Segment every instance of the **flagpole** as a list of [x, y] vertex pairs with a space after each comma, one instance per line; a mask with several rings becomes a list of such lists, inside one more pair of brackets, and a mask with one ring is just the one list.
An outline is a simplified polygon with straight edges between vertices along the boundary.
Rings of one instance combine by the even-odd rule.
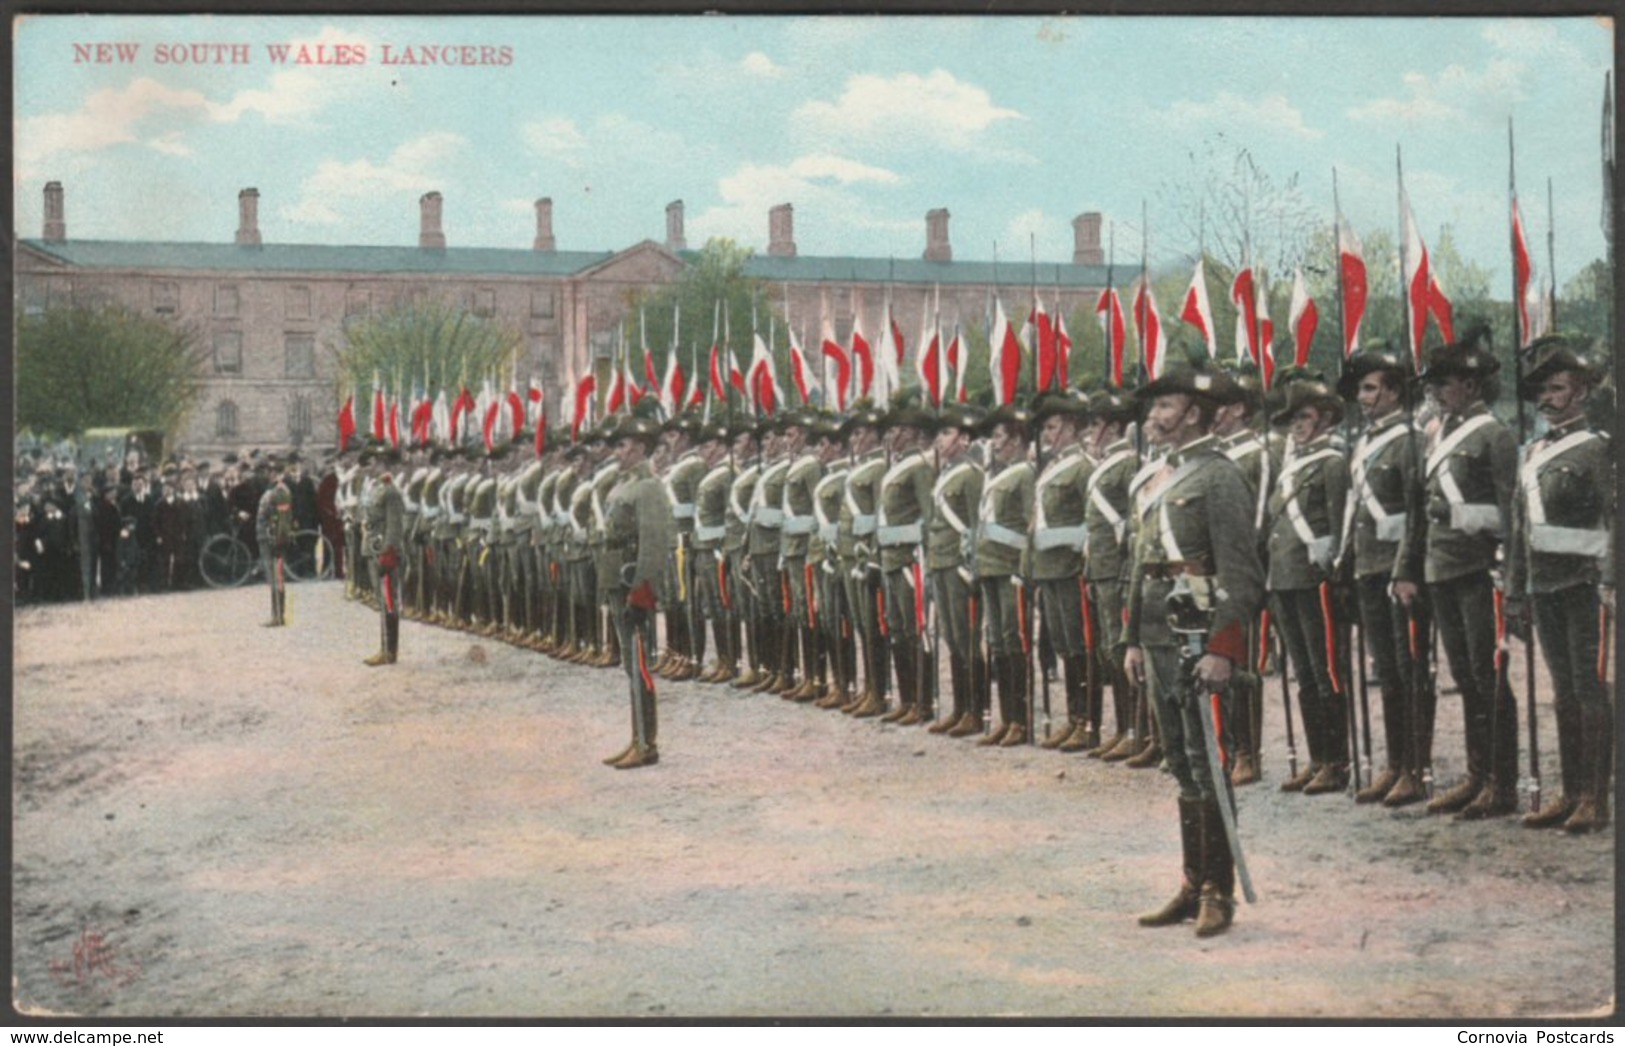
[[[1035, 316], [1038, 308], [1037, 285], [1036, 242], [1035, 232], [1029, 231], [1029, 240], [1031, 275]], [[1040, 372], [1039, 346], [1035, 345], [1032, 349], [1032, 360], [1033, 392], [1035, 396], [1044, 390], [1040, 386], [1043, 377]], [[1037, 329], [1035, 321], [1035, 334], [1041, 344], [1042, 338], [1041, 332]]]
[[1113, 384], [1113, 338], [1112, 334], [1113, 322], [1112, 302], [1114, 298], [1115, 226], [1115, 220], [1108, 227], [1108, 264], [1106, 296], [1107, 311], [1104, 329], [1103, 388], [1110, 388]]
[[[1134, 306], [1138, 319], [1139, 360], [1137, 376], [1137, 386], [1143, 388], [1149, 380], [1147, 360], [1147, 329], [1149, 324], [1150, 304], [1148, 277], [1148, 218], [1146, 201], [1142, 198], [1142, 248], [1140, 278], [1141, 286]], [[1140, 300], [1144, 300], [1145, 306], [1144, 311], [1139, 308]]]
[[[1408, 266], [1405, 232], [1405, 199], [1402, 168], [1401, 148], [1396, 142], [1396, 174], [1398, 195], [1397, 200], [1399, 227], [1398, 251], [1399, 255], [1399, 292], [1402, 320], [1402, 337], [1409, 343], [1412, 333], [1408, 295], [1406, 285]], [[1413, 378], [1420, 376], [1420, 345], [1407, 344]]]
[[1355, 348], [1351, 345], [1350, 332], [1346, 329], [1345, 292], [1342, 275], [1340, 234], [1342, 225], [1337, 170], [1333, 165], [1332, 174], [1334, 203], [1333, 270], [1335, 284], [1337, 291], [1338, 326], [1341, 341], [1339, 355], [1340, 360], [1339, 371], [1340, 378], [1346, 373], [1348, 357]]
[[[1550, 328], [1553, 333], [1557, 332], [1557, 297], [1555, 259], [1555, 214], [1553, 204], [1552, 178], [1548, 177], [1548, 263], [1552, 289], [1550, 304], [1551, 315]], [[1609, 250], [1612, 246], [1610, 237]], [[1520, 405], [1522, 401], [1521, 395], [1519, 399]], [[1609, 310], [1610, 316], [1613, 310]]]

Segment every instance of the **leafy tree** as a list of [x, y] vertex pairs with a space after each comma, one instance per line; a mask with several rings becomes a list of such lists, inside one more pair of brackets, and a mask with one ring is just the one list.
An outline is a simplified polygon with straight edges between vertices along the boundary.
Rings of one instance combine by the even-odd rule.
[[[775, 304], [765, 282], [744, 275], [744, 266], [752, 251], [726, 238], [711, 238], [675, 283], [655, 289], [631, 292], [624, 339], [631, 352], [634, 376], [641, 378], [642, 347], [646, 344], [661, 376], [675, 342], [684, 371], [696, 381], [707, 372], [710, 345], [724, 341], [742, 370], [747, 367], [752, 351], [752, 316], [765, 342], [769, 339], [782, 385], [787, 374], [788, 333], [782, 313]], [[803, 344], [810, 358], [818, 346]]]
[[433, 392], [446, 389], [450, 397], [465, 385], [473, 386], [487, 378], [506, 388], [521, 344], [521, 336], [514, 328], [440, 301], [405, 305], [353, 322], [343, 331], [343, 343], [336, 348], [339, 378], [336, 392], [340, 401], [355, 392], [359, 398], [369, 394], [375, 379], [397, 396], [421, 387]]
[[168, 321], [146, 317], [122, 305], [63, 308], [23, 317], [17, 327], [17, 425], [52, 437], [73, 435], [92, 427], [123, 426], [158, 429], [172, 435], [198, 399], [206, 358], [193, 331]]

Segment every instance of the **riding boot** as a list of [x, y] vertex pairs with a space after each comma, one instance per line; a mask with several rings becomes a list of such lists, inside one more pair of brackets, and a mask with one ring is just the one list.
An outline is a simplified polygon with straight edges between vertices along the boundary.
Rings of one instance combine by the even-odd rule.
[[1026, 744], [1030, 739], [1031, 725], [1028, 720], [1027, 691], [1029, 668], [1028, 660], [1023, 654], [1008, 656], [1006, 672], [1011, 686], [1010, 706], [1012, 714], [1011, 727], [999, 743], [1001, 747], [1012, 747]]
[[1583, 834], [1600, 829], [1607, 824], [1612, 772], [1612, 710], [1605, 704], [1583, 710], [1586, 735], [1583, 750], [1586, 777], [1574, 811], [1563, 825], [1564, 830], [1572, 834]]
[[912, 659], [914, 663], [913, 680], [914, 701], [911, 712], [899, 720], [899, 724], [906, 726], [933, 722], [935, 713], [933, 689], [932, 683], [936, 672], [934, 660], [928, 652], [917, 651]]
[[905, 642], [893, 643], [891, 654], [896, 675], [898, 698], [896, 706], [886, 714], [880, 717], [882, 722], [896, 722], [906, 716], [913, 706], [914, 692], [914, 684], [913, 680], [915, 667], [911, 644]]
[[[1000, 744], [1011, 729], [1014, 723], [1010, 702], [1009, 663], [1014, 659], [1007, 655], [994, 653], [989, 656], [990, 674], [996, 678], [997, 684], [999, 711], [999, 726], [976, 743], [983, 746], [992, 746]], [[990, 689], [988, 696], [991, 702], [992, 693]], [[988, 711], [991, 717], [991, 706]]]
[[929, 733], [940, 734], [949, 732], [965, 716], [964, 685], [965, 668], [963, 656], [950, 650], [949, 657], [951, 707], [949, 716], [931, 724], [928, 728]]
[[394, 663], [398, 656], [400, 620], [398, 615], [387, 615], [386, 620], [386, 649], [390, 663]]
[[1196, 930], [1196, 936], [1205, 938], [1223, 933], [1231, 926], [1235, 913], [1234, 890], [1234, 864], [1219, 804], [1227, 799], [1217, 798], [1201, 802], [1202, 831], [1204, 863]]
[[1159, 927], [1177, 924], [1197, 916], [1205, 865], [1202, 850], [1203, 803], [1199, 800], [1180, 798], [1178, 804], [1182, 853], [1182, 878], [1179, 890], [1173, 898], [1158, 910], [1141, 915], [1138, 919], [1139, 925], [1146, 927]]

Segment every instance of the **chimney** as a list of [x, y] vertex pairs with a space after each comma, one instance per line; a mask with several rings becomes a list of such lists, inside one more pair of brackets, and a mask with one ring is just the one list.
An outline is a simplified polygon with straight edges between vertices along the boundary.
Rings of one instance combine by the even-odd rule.
[[1101, 236], [1102, 216], [1100, 212], [1086, 212], [1077, 216], [1073, 221], [1075, 240], [1073, 265], [1105, 265], [1105, 256], [1101, 246]]
[[667, 249], [674, 252], [686, 250], [686, 241], [684, 237], [683, 202], [678, 199], [668, 204], [666, 208], [666, 245]]
[[257, 224], [257, 207], [259, 194], [256, 188], [246, 188], [239, 192], [239, 226], [235, 238], [236, 245], [261, 246], [261, 237]]
[[445, 249], [446, 243], [441, 224], [442, 208], [442, 195], [437, 191], [432, 191], [420, 197], [420, 210], [421, 214], [419, 247], [423, 249]]
[[927, 232], [927, 243], [923, 258], [928, 261], [947, 262], [953, 261], [948, 229], [949, 213], [946, 208], [938, 208], [928, 212], [926, 216]]
[[553, 252], [557, 249], [552, 228], [552, 198], [542, 198], [535, 201], [536, 219], [536, 235], [533, 247], [534, 251]]
[[66, 240], [64, 206], [64, 195], [61, 183], [57, 181], [51, 181], [44, 187], [44, 209], [43, 240], [50, 242], [60, 242]]
[[797, 253], [794, 237], [793, 222], [793, 207], [789, 202], [771, 208], [769, 212], [769, 244], [766, 252], [771, 256], [795, 257]]

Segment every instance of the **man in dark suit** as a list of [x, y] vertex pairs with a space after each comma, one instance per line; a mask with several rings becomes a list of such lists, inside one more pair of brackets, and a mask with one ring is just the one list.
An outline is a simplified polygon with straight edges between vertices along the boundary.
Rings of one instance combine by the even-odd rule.
[[146, 474], [138, 469], [133, 474], [129, 493], [120, 506], [121, 514], [130, 521], [136, 550], [135, 571], [130, 580], [134, 589], [141, 592], [152, 592], [168, 590], [167, 575], [162, 568], [162, 555], [155, 526], [156, 494], [150, 490]]

